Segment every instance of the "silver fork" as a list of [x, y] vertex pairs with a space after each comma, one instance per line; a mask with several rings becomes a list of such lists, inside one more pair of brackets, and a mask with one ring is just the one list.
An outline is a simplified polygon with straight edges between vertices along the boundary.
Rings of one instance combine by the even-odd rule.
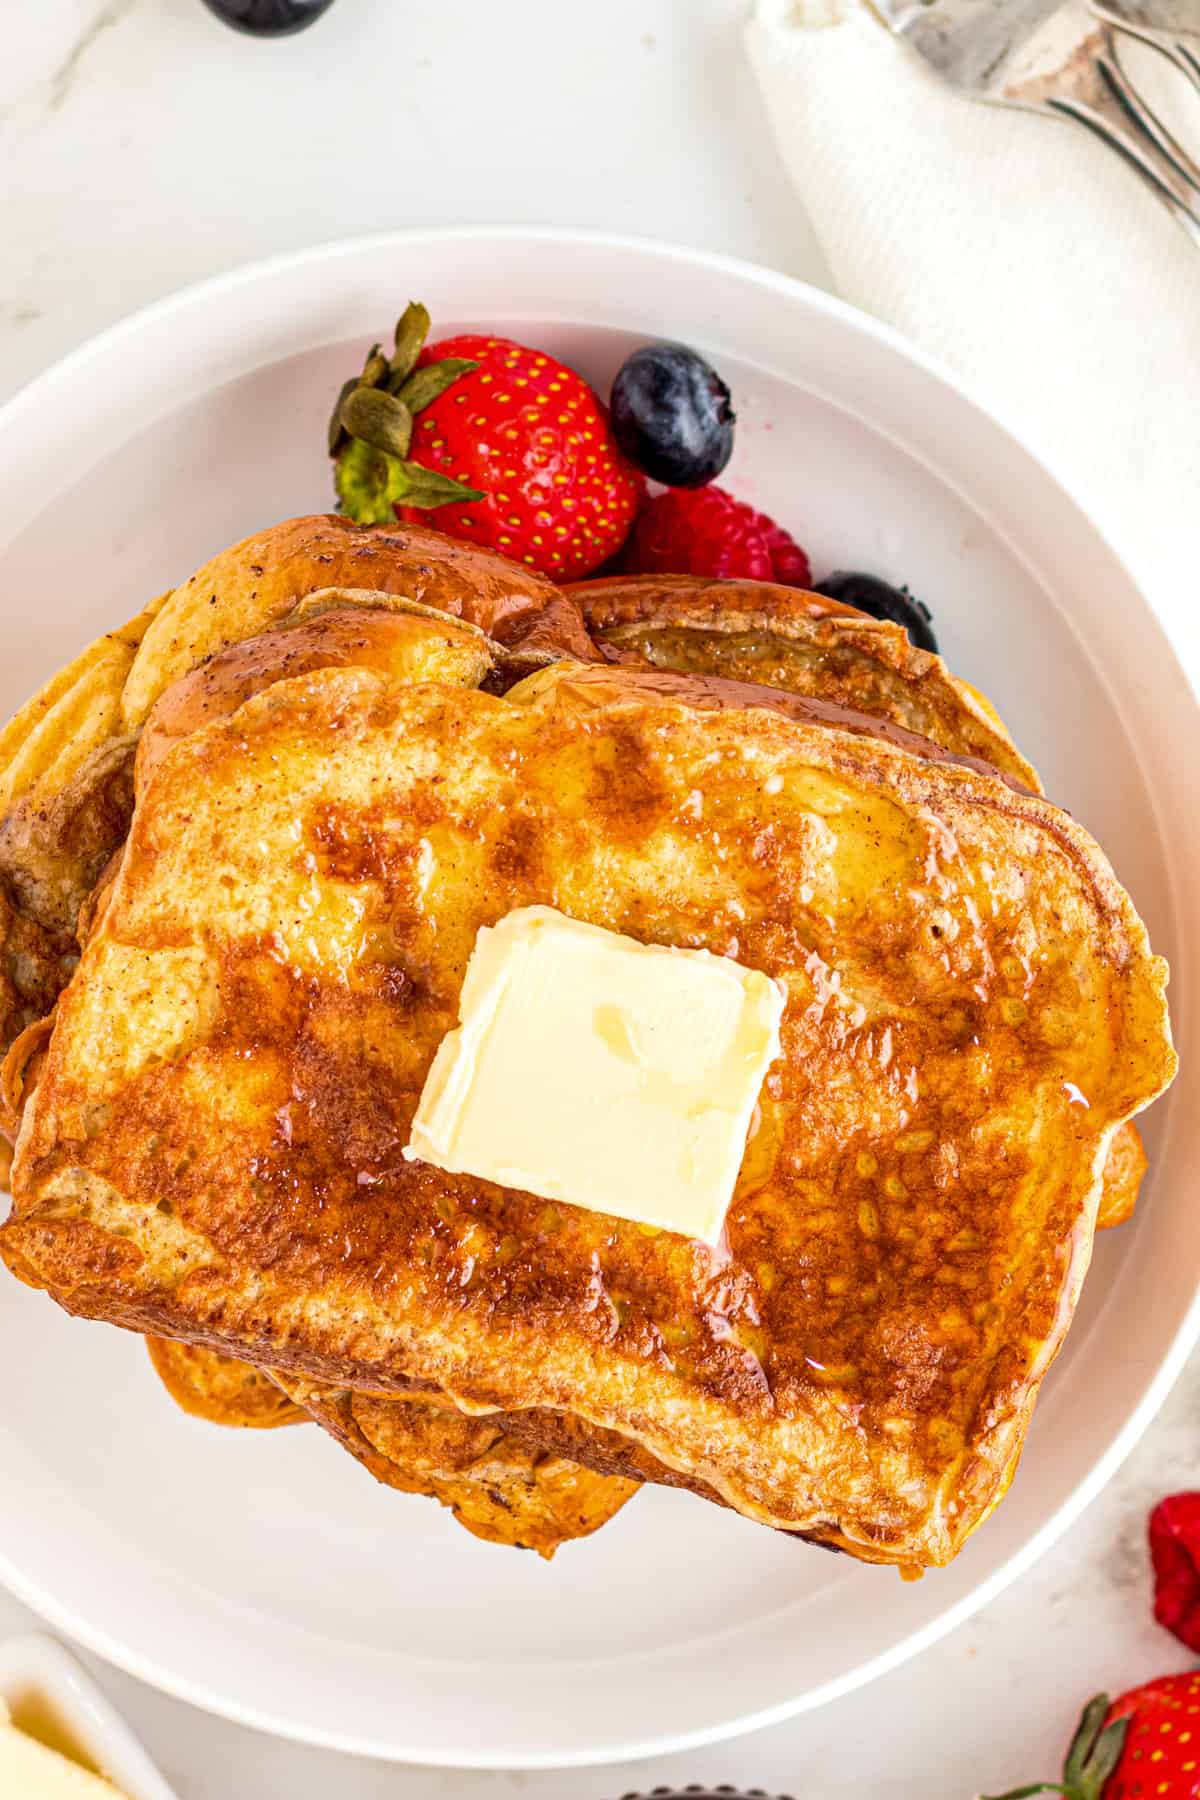
[[1120, 56], [1123, 42], [1134, 39], [1159, 53], [1200, 93], [1200, 0], [871, 0], [886, 24], [916, 49], [941, 78], [981, 99], [1075, 120], [1122, 157], [1195, 241], [1200, 245], [1200, 166], [1133, 82]]

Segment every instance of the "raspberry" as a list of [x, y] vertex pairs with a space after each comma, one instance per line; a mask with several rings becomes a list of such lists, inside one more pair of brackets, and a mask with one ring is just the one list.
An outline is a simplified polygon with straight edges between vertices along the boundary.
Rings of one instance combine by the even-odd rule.
[[693, 490], [671, 489], [648, 501], [642, 509], [623, 557], [625, 571], [634, 574], [688, 574], [726, 578], [743, 577], [807, 588], [812, 574], [806, 553], [780, 525], [714, 484]]
[[788, 532], [765, 514], [759, 513], [755, 517], [766, 539], [774, 580], [779, 583], [807, 589], [811, 586], [812, 572], [808, 556]]
[[1200, 1493], [1188, 1492], [1167, 1497], [1154, 1508], [1149, 1520], [1149, 1540], [1155, 1581], [1154, 1618], [1194, 1652], [1200, 1653]]

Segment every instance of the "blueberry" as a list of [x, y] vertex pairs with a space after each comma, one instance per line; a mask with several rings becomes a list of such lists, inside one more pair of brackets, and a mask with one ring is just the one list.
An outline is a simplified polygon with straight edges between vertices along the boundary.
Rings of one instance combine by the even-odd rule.
[[685, 345], [661, 343], [642, 347], [630, 355], [616, 375], [611, 392], [611, 422], [616, 441], [627, 458], [651, 478], [669, 487], [696, 488], [711, 482], [726, 466], [732, 453], [734, 418], [729, 389], [706, 360]]
[[329, 9], [334, 0], [204, 0], [209, 9], [225, 23], [247, 34], [260, 37], [280, 36], [296, 32], [313, 23]]
[[838, 571], [816, 587], [813, 591], [854, 607], [876, 618], [889, 620], [903, 626], [914, 646], [937, 654], [938, 646], [931, 624], [931, 614], [927, 606], [911, 594], [906, 586], [898, 588], [879, 578], [866, 573]]

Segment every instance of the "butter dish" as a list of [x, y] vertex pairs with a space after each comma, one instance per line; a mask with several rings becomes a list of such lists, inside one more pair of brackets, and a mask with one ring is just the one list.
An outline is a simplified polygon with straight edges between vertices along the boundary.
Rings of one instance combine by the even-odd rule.
[[123, 1800], [177, 1800], [125, 1723], [73, 1656], [47, 1635], [32, 1634], [0, 1644], [0, 1702], [19, 1729], [104, 1775]]

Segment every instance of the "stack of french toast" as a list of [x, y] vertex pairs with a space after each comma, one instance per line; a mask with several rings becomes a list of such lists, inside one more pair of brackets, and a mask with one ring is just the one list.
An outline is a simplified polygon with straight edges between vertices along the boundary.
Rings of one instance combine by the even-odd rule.
[[[781, 1531], [908, 1571], [947, 1563], [1002, 1497], [1015, 1471], [1039, 1387], [1069, 1327], [1097, 1229], [1131, 1213], [1146, 1163], [1133, 1119], [1173, 1078], [1164, 966], [1099, 847], [1043, 790], [989, 701], [891, 624], [815, 594], [759, 582], [621, 576], [565, 587], [423, 526], [372, 527], [325, 515], [289, 521], [230, 548], [59, 673], [0, 733], [0, 1041], [12, 1206], [0, 1243], [7, 1268], [73, 1313], [143, 1334], [171, 1396], [202, 1419], [251, 1428], [315, 1421], [383, 1483], [440, 1500], [476, 1536], [542, 1552], [597, 1530], [648, 1481], [683, 1490]], [[770, 975], [786, 995], [777, 1056], [763, 1085], [718, 1244], [405, 1157], [414, 1114], [481, 929], [532, 905], [654, 945], [713, 952]]]

